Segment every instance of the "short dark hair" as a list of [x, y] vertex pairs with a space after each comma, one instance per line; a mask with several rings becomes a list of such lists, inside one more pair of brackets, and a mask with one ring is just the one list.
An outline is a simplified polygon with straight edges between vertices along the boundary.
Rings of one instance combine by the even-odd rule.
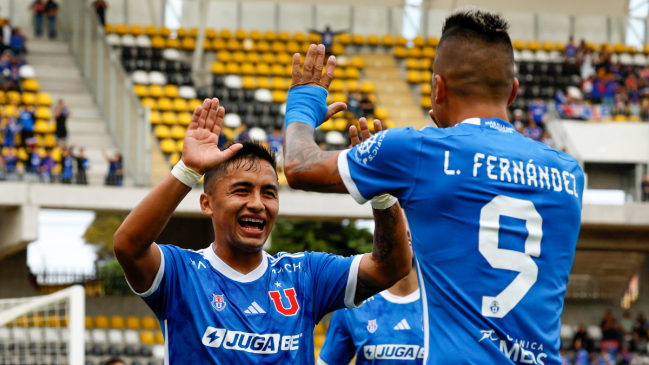
[[[258, 168], [260, 162], [265, 161], [271, 164], [272, 168], [277, 172], [276, 159], [276, 153], [272, 150], [264, 146], [261, 142], [254, 140], [246, 140], [238, 142], [244, 146], [236, 153], [236, 155], [227, 161], [207, 171], [204, 176], [204, 192], [207, 193], [212, 190], [214, 182], [216, 181], [215, 176], [231, 167], [238, 168], [243, 168], [247, 170], [250, 170]], [[236, 143], [232, 142], [225, 146], [225, 149]]]
[[122, 360], [118, 358], [112, 358], [108, 360], [103, 364], [106, 365], [111, 365], [120, 364], [124, 364], [126, 363]]
[[487, 42], [501, 42], [505, 41], [511, 44], [511, 40], [507, 32], [510, 26], [508, 22], [500, 16], [494, 13], [474, 7], [466, 7], [457, 10], [446, 18], [445, 22], [442, 29], [442, 35], [438, 47], [447, 38], [451, 36], [460, 36], [466, 38], [478, 38]]

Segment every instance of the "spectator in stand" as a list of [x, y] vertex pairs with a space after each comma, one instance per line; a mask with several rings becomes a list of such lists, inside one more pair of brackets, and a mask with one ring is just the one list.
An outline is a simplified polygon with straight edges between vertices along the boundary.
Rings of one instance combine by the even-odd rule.
[[561, 358], [561, 365], [572, 365], [572, 364], [569, 357], [566, 354], [565, 350], [562, 347], [559, 351]]
[[348, 106], [347, 110], [357, 121], [363, 115], [363, 111], [361, 107], [361, 95], [359, 91], [356, 91], [348, 95], [347, 106]]
[[369, 97], [368, 93], [364, 93], [360, 102], [360, 105], [363, 113], [363, 117], [368, 118], [373, 118], [374, 112], [375, 107], [374, 104]]
[[71, 154], [71, 151], [69, 148], [65, 150], [64, 156], [62, 160], [62, 168], [60, 177], [63, 184], [71, 184], [73, 176], [73, 171], [74, 159]]
[[639, 313], [636, 319], [636, 322], [634, 328], [635, 332], [639, 335], [640, 340], [647, 340], [648, 336], [647, 329], [648, 331], [648, 324], [645, 318], [643, 313]]
[[645, 174], [643, 178], [643, 181], [641, 186], [642, 188], [642, 201], [645, 202], [649, 201], [649, 174]]
[[585, 326], [584, 325], [580, 325], [578, 329], [578, 330], [573, 337], [573, 346], [576, 350], [577, 348], [577, 341], [579, 341], [580, 348], [585, 348], [588, 352], [592, 347], [592, 342], [588, 334]]
[[571, 59], [576, 60], [577, 52], [577, 48], [574, 43], [574, 38], [571, 36], [569, 40], [564, 49], [564, 57], [565, 55], [567, 61]]
[[585, 101], [589, 101], [592, 99], [593, 89], [593, 85], [594, 77], [592, 76], [587, 79], [584, 79], [581, 83], [581, 89], [583, 97]]
[[342, 33], [346, 33], [346, 30], [342, 31], [335, 31], [337, 32], [332, 31], [329, 25], [326, 25], [325, 30], [321, 32], [317, 30], [311, 29], [308, 31], [311, 33], [315, 33], [320, 35], [322, 39], [321, 42], [325, 47], [325, 52], [326, 56], [326, 60], [331, 53], [331, 47], [333, 44], [333, 40], [336, 35]]
[[15, 28], [12, 33], [10, 45], [12, 51], [16, 57], [20, 57], [27, 52], [25, 45], [26, 38], [21, 32], [19, 28]]
[[9, 90], [21, 92], [20, 74], [19, 72], [21, 64], [19, 62], [18, 58], [14, 57], [10, 59], [10, 64], [8, 68], [9, 72], [9, 83], [7, 89]]
[[618, 115], [628, 116], [629, 112], [627, 108], [626, 99], [625, 94], [624, 96], [621, 92], [620, 94], [616, 94], [614, 98], [615, 100], [615, 105], [613, 109], [613, 114]]
[[538, 95], [530, 104], [528, 110], [528, 120], [533, 121], [544, 130], [544, 123], [545, 125], [548, 110], [546, 105], [542, 98]]
[[6, 48], [10, 48], [11, 37], [13, 32], [10, 21], [8, 19], [4, 19], [2, 29], [3, 43]]
[[603, 48], [600, 53], [599, 58], [597, 62], [596, 68], [599, 69], [599, 68], [603, 68], [608, 71], [611, 67], [611, 56], [607, 48]]
[[610, 67], [610, 72], [616, 82], [622, 82], [625, 76], [626, 71], [622, 65], [619, 61], [618, 62]]
[[603, 69], [599, 69], [597, 75], [593, 80], [593, 84], [591, 94], [591, 102], [594, 104], [601, 104], [604, 92], [605, 84], [606, 71]]
[[107, 6], [106, 2], [103, 0], [95, 0], [93, 4], [93, 6], [98, 17], [100, 23], [103, 27], [105, 24], [105, 13]]
[[7, 180], [17, 180], [17, 165], [19, 161], [19, 157], [18, 156], [15, 148], [11, 147], [7, 151], [6, 155], [3, 156], [4, 162], [5, 167], [7, 175]]
[[589, 356], [589, 352], [582, 345], [582, 340], [578, 337], [574, 342], [574, 348], [575, 352], [574, 359], [574, 365], [590, 365]]
[[550, 135], [549, 132], [545, 131], [544, 131], [541, 139], [541, 143], [545, 144], [546, 146], [554, 148], [554, 144], [553, 140]]
[[533, 120], [529, 120], [529, 124], [524, 130], [523, 135], [526, 137], [530, 138], [535, 141], [540, 141], [543, 132], [541, 128], [537, 126], [536, 122]]
[[15, 117], [12, 116], [7, 119], [7, 121], [3, 129], [3, 147], [16, 147], [15, 140], [15, 136], [20, 130], [20, 126], [17, 121]]
[[614, 78], [613, 74], [609, 74], [606, 79], [604, 87], [603, 98], [603, 105], [612, 110], [615, 106], [615, 95], [618, 89], [618, 85]]
[[56, 166], [56, 163], [52, 157], [52, 153], [51, 149], [46, 149], [46, 156], [42, 160], [41, 166], [39, 168], [40, 176], [42, 181], [50, 183], [53, 182], [54, 167]]
[[113, 157], [108, 157], [104, 150], [104, 155], [106, 159], [109, 164], [109, 168], [108, 173], [106, 179], [105, 185], [116, 186], [121, 186], [122, 168], [122, 157], [119, 153], [115, 153]]
[[626, 345], [621, 347], [628, 347], [628, 345], [632, 340], [634, 321], [631, 316], [631, 313], [627, 310], [623, 313], [623, 318], [619, 322], [619, 326], [623, 333], [623, 343]]
[[19, 122], [21, 129], [21, 138], [23, 145], [26, 145], [30, 139], [34, 137], [34, 115], [28, 110], [24, 107], [20, 107], [18, 110], [19, 114]]
[[239, 133], [236, 138], [237, 142], [238, 142], [249, 139], [249, 135], [248, 126], [245, 124], [241, 124]]
[[616, 363], [615, 359], [611, 354], [606, 348], [602, 348], [599, 356], [597, 359], [597, 365], [616, 365]]
[[[603, 342], [602, 347], [618, 348], [621, 343], [621, 334], [618, 326], [610, 310], [605, 313], [600, 325], [602, 332], [602, 338]], [[607, 342], [607, 346], [604, 345], [604, 342]]]
[[34, 14], [34, 31], [36, 37], [42, 37], [43, 31], [43, 19], [45, 11], [45, 6], [42, 0], [35, 0], [30, 6]]
[[230, 141], [226, 133], [220, 133], [219, 136], [218, 144], [217, 145], [219, 149], [221, 149], [225, 147]]
[[45, 12], [47, 16], [48, 24], [48, 35], [50, 39], [55, 39], [57, 36], [56, 22], [56, 18], [58, 11], [59, 5], [53, 0], [48, 0], [45, 6]]
[[586, 48], [581, 60], [580, 73], [583, 81], [587, 79], [596, 74], [595, 73], [594, 61], [591, 48]]
[[85, 156], [83, 148], [79, 148], [79, 153], [76, 155], [72, 154], [72, 156], [76, 162], [77, 172], [76, 180], [76, 184], [80, 184], [85, 185], [87, 184], [86, 172], [90, 167], [90, 162]]
[[275, 128], [270, 136], [268, 136], [267, 141], [271, 149], [275, 151], [279, 155], [281, 155], [282, 147], [283, 149], [284, 138], [279, 128]]
[[525, 126], [523, 119], [523, 111], [520, 109], [515, 109], [513, 113], [512, 124], [518, 132], [523, 133], [524, 128]]
[[42, 161], [39, 151], [36, 147], [32, 151], [29, 162], [29, 167], [27, 171], [30, 174], [36, 175], [40, 172], [40, 168]]
[[69, 107], [65, 104], [64, 104], [63, 100], [59, 100], [55, 109], [56, 127], [55, 133], [57, 140], [60, 144], [65, 144], [67, 137], [67, 120], [70, 115]]

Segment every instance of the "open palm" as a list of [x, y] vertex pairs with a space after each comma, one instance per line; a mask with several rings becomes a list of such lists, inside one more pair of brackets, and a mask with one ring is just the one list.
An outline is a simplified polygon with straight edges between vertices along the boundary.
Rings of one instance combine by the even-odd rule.
[[217, 166], [235, 155], [238, 150], [242, 148], [242, 144], [235, 144], [222, 151], [218, 147], [219, 134], [222, 128], [223, 119], [225, 112], [224, 108], [219, 107], [219, 100], [215, 98], [205, 100], [202, 106], [198, 106], [194, 112], [186, 134], [184, 140], [182, 155], [182, 160], [187, 167], [201, 174]]

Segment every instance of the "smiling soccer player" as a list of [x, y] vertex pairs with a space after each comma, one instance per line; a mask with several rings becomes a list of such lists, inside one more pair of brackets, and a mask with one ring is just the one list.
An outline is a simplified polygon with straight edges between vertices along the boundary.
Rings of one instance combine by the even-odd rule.
[[[133, 290], [144, 299], [160, 321], [165, 337], [165, 364], [314, 364], [313, 337], [314, 327], [326, 313], [343, 308], [354, 308], [364, 300], [391, 286], [409, 273], [412, 255], [408, 247], [405, 222], [395, 198], [376, 199], [374, 213], [376, 225], [373, 253], [346, 258], [330, 254], [308, 252], [270, 256], [262, 250], [275, 222], [279, 208], [278, 182], [274, 154], [256, 142], [245, 141], [220, 152], [217, 145], [224, 113], [216, 98], [197, 107], [185, 137], [182, 159], [167, 178], [132, 211], [114, 236], [115, 253]], [[204, 173], [204, 191], [200, 198], [201, 210], [212, 219], [216, 241], [203, 250], [195, 251], [155, 244], [154, 240], [163, 229], [178, 205]]]

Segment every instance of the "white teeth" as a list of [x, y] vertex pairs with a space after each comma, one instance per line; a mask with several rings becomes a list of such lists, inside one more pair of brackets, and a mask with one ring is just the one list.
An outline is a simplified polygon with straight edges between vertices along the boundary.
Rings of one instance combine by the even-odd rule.
[[245, 217], [245, 218], [240, 219], [243, 221], [246, 221], [258, 223], [263, 224], [264, 222], [263, 220], [259, 219], [257, 219]]
[[261, 231], [261, 229], [255, 227], [249, 228], [245, 227], [241, 227], [245, 230], [252, 231]]

